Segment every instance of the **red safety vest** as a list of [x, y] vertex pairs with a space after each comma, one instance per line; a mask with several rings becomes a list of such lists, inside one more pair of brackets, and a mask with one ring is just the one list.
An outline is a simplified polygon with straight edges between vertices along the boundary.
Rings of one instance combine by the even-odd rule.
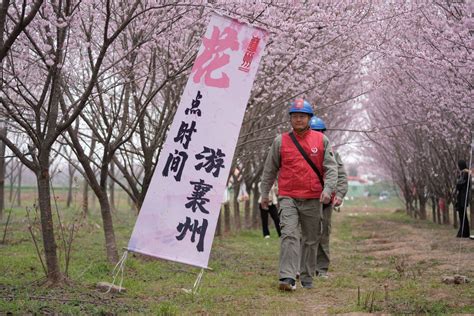
[[[280, 152], [280, 168], [278, 178], [278, 184], [279, 196], [286, 196], [294, 198], [320, 198], [323, 188], [317, 175], [301, 154], [291, 139], [288, 133], [283, 133]], [[324, 149], [323, 134], [319, 132], [308, 130], [302, 135], [295, 134], [296, 138], [308, 156], [319, 170], [324, 178], [323, 166], [324, 156]]]

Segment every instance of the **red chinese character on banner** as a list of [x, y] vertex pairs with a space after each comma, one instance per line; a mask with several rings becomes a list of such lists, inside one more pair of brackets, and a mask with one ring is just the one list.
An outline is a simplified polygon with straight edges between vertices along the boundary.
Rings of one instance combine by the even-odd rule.
[[224, 66], [230, 62], [230, 55], [224, 53], [225, 50], [230, 49], [234, 51], [239, 49], [239, 44], [237, 36], [237, 31], [227, 26], [222, 33], [218, 26], [214, 26], [211, 38], [203, 38], [203, 44], [205, 47], [204, 51], [196, 59], [192, 72], [195, 72], [193, 79], [194, 83], [199, 83], [203, 75], [205, 85], [220, 88], [225, 88], [229, 87], [229, 77], [223, 71], [220, 78], [211, 78], [213, 71]]
[[246, 50], [241, 66], [240, 65], [239, 70], [246, 72], [249, 72], [252, 61], [257, 50], [260, 39], [259, 37], [255, 36], [253, 36]]

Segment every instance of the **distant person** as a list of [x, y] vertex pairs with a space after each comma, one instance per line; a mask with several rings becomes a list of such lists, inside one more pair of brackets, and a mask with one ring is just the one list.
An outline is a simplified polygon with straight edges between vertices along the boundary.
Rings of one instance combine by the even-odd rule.
[[[317, 254], [317, 265], [316, 276], [323, 278], [328, 278], [328, 272], [330, 261], [329, 243], [331, 228], [331, 220], [333, 209], [333, 207], [340, 207], [346, 194], [348, 191], [348, 181], [346, 172], [341, 158], [338, 152], [334, 150], [334, 156], [337, 163], [337, 181], [335, 193], [332, 196], [331, 203], [325, 204], [323, 208], [322, 231], [321, 241], [318, 247]], [[310, 121], [310, 129], [323, 133], [326, 131], [326, 126], [323, 120], [317, 116], [313, 116]]]
[[[278, 175], [279, 212], [281, 231], [280, 246], [279, 289], [285, 291], [292, 291], [296, 289], [296, 275], [300, 266], [298, 258], [300, 251], [300, 236], [302, 236], [303, 250], [301, 254], [303, 264], [301, 268], [300, 280], [303, 288], [312, 288], [314, 275], [316, 270], [316, 255], [321, 236], [320, 228], [322, 208], [322, 203], [329, 203], [337, 181], [337, 166], [329, 140], [321, 133], [313, 131], [309, 128], [309, 121], [313, 114], [312, 106], [306, 101], [302, 99], [297, 99], [290, 103], [289, 115], [292, 131], [277, 136], [273, 142], [267, 156], [263, 170], [261, 186], [262, 194], [261, 207], [264, 209], [268, 208], [270, 190]], [[299, 230], [301, 224], [301, 235]]]
[[[270, 190], [268, 198], [269, 200], [267, 209], [263, 209], [261, 205], [261, 201], [262, 197], [260, 195], [259, 201], [259, 205], [261, 217], [262, 226], [263, 234], [264, 238], [270, 238], [270, 233], [268, 223], [268, 215], [270, 214], [271, 218], [272, 218], [279, 237], [281, 236], [280, 223], [278, 215], [278, 211], [277, 207], [278, 203], [277, 193], [277, 189], [275, 185], [273, 185]], [[261, 185], [259, 183], [259, 191]]]
[[471, 181], [470, 171], [465, 160], [458, 160], [459, 176], [456, 185], [456, 189], [457, 193], [455, 207], [458, 213], [459, 217], [459, 229], [456, 237], [461, 238], [470, 238], [470, 230], [468, 218], [467, 213], [467, 207], [470, 201]]

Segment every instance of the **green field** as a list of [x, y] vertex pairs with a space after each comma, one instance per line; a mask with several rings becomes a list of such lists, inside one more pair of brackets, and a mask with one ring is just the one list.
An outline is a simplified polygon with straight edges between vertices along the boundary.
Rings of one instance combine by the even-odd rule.
[[[263, 239], [260, 230], [246, 230], [215, 239], [209, 265], [203, 276], [200, 291], [195, 295], [187, 293], [193, 286], [200, 269], [181, 264], [153, 259], [130, 253], [126, 262], [123, 283], [126, 293], [108, 294], [98, 291], [95, 286], [100, 281], [111, 282], [113, 266], [106, 262], [100, 217], [97, 210], [92, 210], [89, 218], [81, 218], [79, 205], [66, 210], [61, 191], [57, 190], [58, 210], [65, 229], [75, 221], [77, 229], [73, 243], [67, 282], [56, 288], [45, 287], [43, 271], [28, 229], [30, 224], [39, 239], [38, 223], [33, 221], [35, 212], [33, 201], [24, 202], [22, 208], [14, 208], [4, 244], [0, 246], [0, 313], [29, 314], [141, 314], [186, 315], [297, 314], [316, 314], [362, 312], [381, 312], [399, 314], [431, 314], [474, 313], [474, 291], [472, 283], [465, 285], [448, 285], [440, 282], [440, 275], [453, 273], [456, 264], [448, 265], [457, 253], [452, 228], [414, 220], [399, 212], [393, 211], [401, 206], [397, 200], [379, 201], [375, 199], [354, 200], [346, 204], [342, 212], [334, 215], [332, 246], [333, 262], [328, 280], [317, 280], [314, 290], [299, 289], [293, 293], [282, 293], [277, 290], [277, 282], [279, 243], [277, 238]], [[122, 195], [114, 220], [118, 247], [126, 247], [136, 216]], [[474, 242], [463, 244], [463, 250], [471, 264], [462, 261], [458, 267], [469, 276], [473, 277]], [[64, 264], [63, 242], [57, 225], [58, 249]], [[424, 237], [404, 250], [400, 240], [407, 244]], [[438, 236], [437, 244], [433, 244], [429, 236]], [[25, 191], [23, 196], [33, 198], [34, 193]], [[30, 222], [26, 216], [26, 208], [30, 209]], [[2, 224], [2, 236], [6, 219], [5, 215]], [[419, 251], [412, 254], [410, 248]]]

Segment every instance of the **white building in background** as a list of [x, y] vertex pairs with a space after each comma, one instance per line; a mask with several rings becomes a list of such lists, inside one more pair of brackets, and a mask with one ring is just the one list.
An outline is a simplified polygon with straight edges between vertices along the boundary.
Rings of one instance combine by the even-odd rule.
[[356, 197], [368, 196], [368, 192], [367, 187], [373, 184], [373, 181], [365, 179], [363, 178], [365, 177], [353, 176], [348, 176], [348, 180], [349, 190], [346, 196], [350, 199]]

